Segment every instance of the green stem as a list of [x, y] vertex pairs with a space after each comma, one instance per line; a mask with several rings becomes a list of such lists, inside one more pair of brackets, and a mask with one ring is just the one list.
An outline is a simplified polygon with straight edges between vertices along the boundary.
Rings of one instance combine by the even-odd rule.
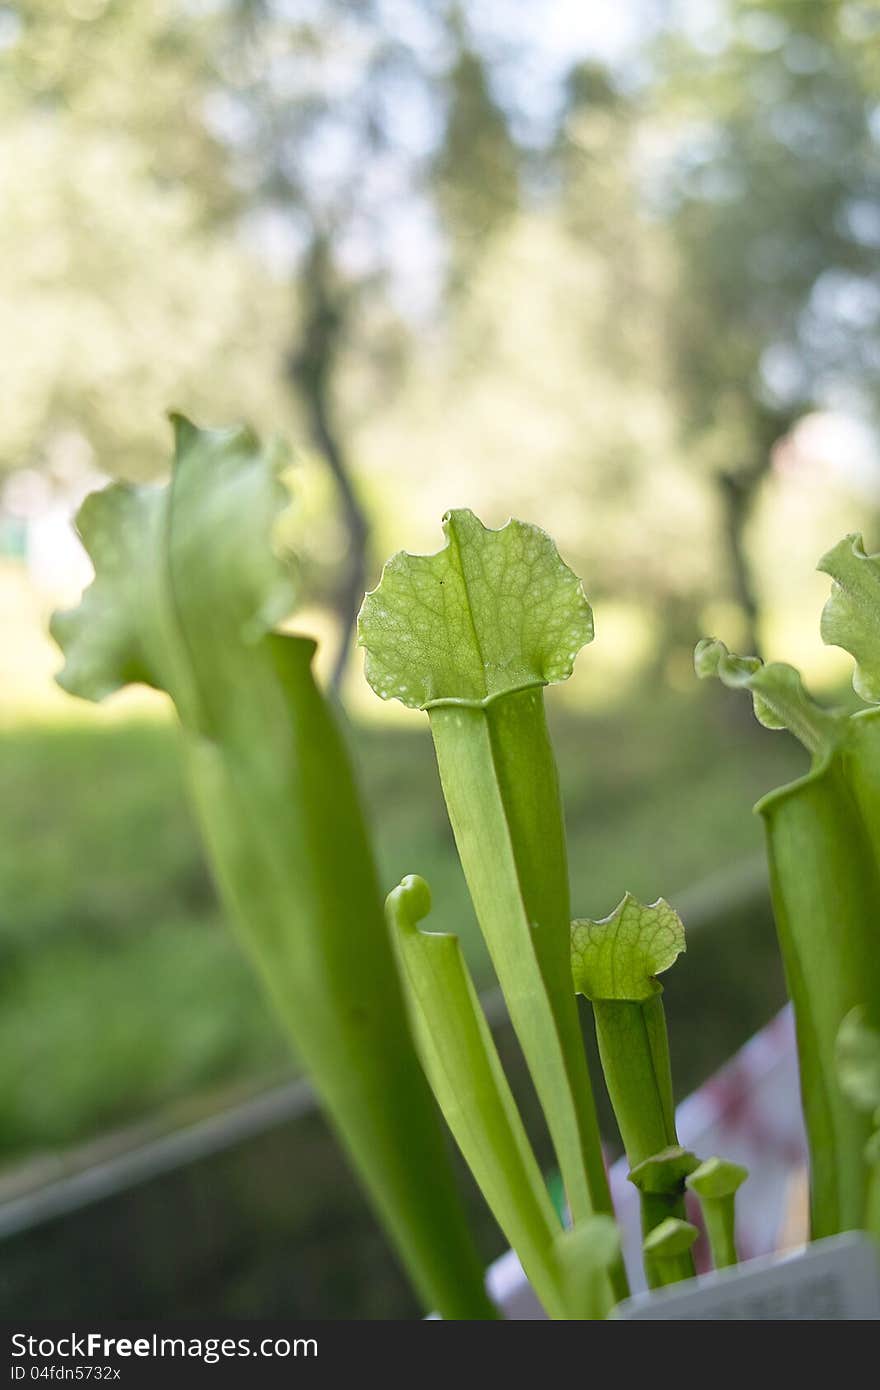
[[683, 1192], [663, 1193], [643, 1192], [639, 1193], [641, 1198], [642, 1230], [643, 1239], [665, 1220], [671, 1218], [685, 1220], [685, 1205]]
[[663, 1149], [677, 1145], [669, 1052], [662, 996], [658, 993], [644, 1001], [594, 1000], [593, 1007], [599, 1052], [606, 1084], [631, 1169]]
[[649, 1287], [653, 1289], [664, 1287], [693, 1278], [695, 1273], [693, 1258], [690, 1252], [661, 1258], [656, 1256], [649, 1257], [646, 1251], [644, 1261]]
[[[685, 1198], [683, 1192], [664, 1194], [640, 1191], [640, 1218], [643, 1241], [667, 1219], [686, 1220]], [[669, 1258], [673, 1261], [675, 1272], [674, 1277], [668, 1277], [667, 1261], [661, 1262], [643, 1248], [643, 1265], [647, 1284], [651, 1289], [681, 1279], [694, 1277], [696, 1271], [690, 1251]]]
[[381, 904], [375, 870], [347, 751], [329, 706], [315, 684], [310, 667], [314, 644], [297, 638], [269, 637], [251, 649], [247, 680], [240, 679], [227, 712], [228, 723], [209, 739], [186, 729], [190, 779], [203, 832], [224, 899], [334, 1123], [373, 1197], [426, 1306], [451, 1319], [492, 1319], [498, 1314], [484, 1290], [482, 1271], [455, 1187], [436, 1111], [414, 1049]]
[[863, 1227], [867, 1177], [863, 1154], [870, 1132], [870, 1117], [851, 1106], [841, 1087], [836, 1066], [836, 1041], [843, 1018], [863, 1001], [880, 999], [880, 954], [875, 941], [880, 908], [880, 716], [874, 712], [851, 719], [845, 746], [803, 779], [764, 798], [758, 807], [766, 826], [774, 912], [789, 992], [794, 1004], [803, 1105], [810, 1150], [812, 1226], [813, 1239]]
[[[596, 1212], [611, 1212], [611, 1202], [571, 975], [569, 893], [564, 832], [557, 774], [546, 724], [541, 688], [532, 686], [482, 702], [440, 701], [428, 707], [442, 786], [464, 873], [486, 942], [553, 1139], [573, 1219], [576, 1223]], [[626, 1295], [625, 1274], [619, 1262], [612, 1277], [618, 1298]]]
[[451, 1318], [491, 1318], [496, 1314], [485, 1292], [481, 1263], [468, 1231], [439, 1119], [415, 1050], [382, 909], [375, 867], [349, 756], [327, 702], [310, 674], [314, 642], [273, 634], [295, 599], [289, 557], [276, 547], [278, 524], [289, 503], [280, 449], [263, 450], [248, 429], [203, 431], [177, 416], [172, 476], [168, 486], [144, 489], [118, 483], [88, 499], [77, 517], [81, 536], [95, 565], [95, 578], [76, 610], [55, 617], [52, 630], [66, 652], [61, 680], [70, 691], [93, 701], [138, 681], [170, 694], [183, 727], [190, 779], [201, 825], [224, 903], [267, 986], [332, 1122], [339, 1131], [426, 1305]]
[[[555, 1244], [562, 1232], [509, 1087], [456, 936], [420, 930], [418, 922], [430, 912], [430, 891], [422, 879], [410, 875], [387, 897], [386, 910], [401, 963], [419, 1053], [432, 1090], [453, 1135], [503, 1233], [518, 1254], [531, 1284], [550, 1318], [568, 1317], [562, 1273]], [[611, 1303], [607, 1295], [601, 1317], [606, 1314]]]
[[[684, 1193], [664, 1194], [640, 1192], [640, 1216], [643, 1241], [667, 1219], [686, 1220]], [[643, 1248], [643, 1265], [648, 1288], [655, 1288], [695, 1276], [695, 1268], [691, 1254], [687, 1252], [660, 1260]]]
[[556, 1241], [556, 1254], [568, 1310], [567, 1318], [577, 1320], [605, 1320], [609, 1315], [608, 1291], [609, 1287], [608, 1272], [620, 1257], [620, 1236], [615, 1221], [608, 1215], [598, 1215], [560, 1233]]
[[[631, 1169], [663, 1150], [677, 1145], [670, 1061], [662, 995], [659, 991], [644, 1001], [594, 999], [593, 1006], [599, 1052], [608, 1092]], [[682, 1180], [681, 1190], [671, 1194], [640, 1193], [642, 1230], [645, 1237], [668, 1217], [684, 1220], [685, 1210]], [[651, 1288], [663, 1281], [651, 1255], [645, 1254], [645, 1274]], [[677, 1269], [687, 1267], [690, 1273], [676, 1277], [692, 1277], [695, 1272], [692, 1257], [687, 1253], [677, 1256]]]
[[663, 1287], [692, 1278], [694, 1270], [691, 1248], [698, 1235], [697, 1229], [684, 1219], [668, 1217], [643, 1240], [643, 1251], [646, 1269], [651, 1273], [650, 1282], [652, 1288]]
[[733, 1266], [739, 1262], [735, 1239], [735, 1196], [731, 1195], [719, 1198], [700, 1198], [700, 1205], [707, 1237], [709, 1242], [714, 1268], [718, 1269]]
[[686, 1177], [686, 1187], [696, 1195], [700, 1205], [712, 1255], [714, 1267], [718, 1269], [735, 1265], [738, 1261], [735, 1237], [735, 1214], [736, 1192], [749, 1175], [746, 1168], [716, 1156], [705, 1160]]

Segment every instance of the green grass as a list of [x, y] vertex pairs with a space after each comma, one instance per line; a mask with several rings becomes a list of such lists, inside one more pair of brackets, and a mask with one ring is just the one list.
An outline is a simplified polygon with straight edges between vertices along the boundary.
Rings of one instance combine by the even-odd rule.
[[[173, 729], [162, 724], [109, 722], [9, 729], [0, 734], [0, 1158], [7, 1163], [44, 1149], [80, 1141], [206, 1088], [256, 1078], [289, 1065], [286, 1044], [219, 912], [186, 802]], [[608, 715], [553, 720], [570, 830], [573, 900], [576, 913], [594, 916], [609, 912], [626, 888], [643, 897], [671, 896], [701, 877], [760, 849], [761, 829], [749, 808], [760, 793], [802, 770], [803, 760], [790, 739], [756, 729], [741, 706], [715, 690], [689, 698], [671, 695]], [[353, 730], [367, 802], [373, 815], [383, 884], [390, 886], [406, 872], [419, 871], [433, 885], [434, 926], [460, 932], [481, 983], [489, 977], [440, 797], [426, 722], [414, 714], [411, 729], [373, 727]]]

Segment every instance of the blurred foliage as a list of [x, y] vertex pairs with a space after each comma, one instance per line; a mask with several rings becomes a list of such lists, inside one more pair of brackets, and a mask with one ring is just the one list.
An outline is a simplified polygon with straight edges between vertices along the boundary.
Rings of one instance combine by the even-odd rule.
[[491, 252], [495, 233], [509, 223], [518, 209], [520, 189], [520, 154], [513, 139], [505, 115], [493, 96], [485, 60], [468, 42], [467, 30], [460, 10], [453, 10], [457, 52], [447, 75], [449, 94], [445, 134], [431, 168], [439, 210], [452, 241], [450, 289], [464, 288], [476, 265]]
[[729, 4], [723, 10], [713, 43], [689, 47], [675, 36], [661, 49], [662, 80], [654, 97], [656, 139], [670, 138], [671, 152], [655, 195], [676, 249], [675, 312], [669, 315], [671, 384], [679, 399], [681, 442], [714, 474], [734, 595], [748, 619], [747, 646], [756, 651], [759, 600], [744, 549], [744, 532], [758, 488], [769, 470], [773, 445], [818, 401], [870, 413], [877, 403], [876, 383], [880, 357], [877, 251], [880, 244], [880, 148], [869, 118], [880, 71], [869, 50], [866, 7], [806, 0], [781, 0], [756, 6]]
[[[519, 512], [550, 526], [596, 590], [631, 599], [651, 615], [657, 650], [691, 640], [709, 598], [729, 597], [748, 642], [759, 642], [762, 590], [750, 533], [778, 442], [805, 413], [823, 408], [874, 420], [880, 352], [880, 195], [878, 10], [860, 0], [718, 0], [703, 6], [640, 0], [626, 42], [607, 56], [601, 5], [579, 41], [542, 50], [553, 71], [539, 102], [527, 86], [542, 36], [517, 15], [501, 25], [490, 1], [211, 0], [28, 0], [0, 5], [0, 35], [9, 74], [0, 109], [8, 172], [2, 255], [15, 270], [0, 315], [8, 361], [0, 468], [43, 467], [64, 486], [85, 467], [144, 477], [164, 468], [161, 412], [171, 404], [207, 421], [247, 415], [263, 430], [280, 427], [310, 449], [308, 470], [330, 465], [330, 486], [305, 489], [322, 503], [304, 513], [300, 531], [311, 597], [337, 608], [344, 643], [359, 590], [406, 518], [418, 535], [453, 502], [500, 517]], [[870, 506], [880, 499], [876, 459]]]
[[241, 200], [227, 178], [225, 152], [199, 115], [206, 91], [208, 26], [187, 17], [187, 8], [162, 1], [103, 3], [93, 0], [30, 0], [0, 10], [7, 29], [6, 79], [0, 104], [6, 183], [0, 254], [9, 274], [0, 311], [7, 407], [0, 425], [0, 469], [43, 467], [64, 489], [90, 468], [125, 477], [154, 476], [166, 457], [164, 412], [171, 407], [214, 416], [224, 396], [240, 412], [276, 429], [285, 419], [279, 388], [282, 344], [276, 290], [255, 257], [230, 239], [228, 217]]

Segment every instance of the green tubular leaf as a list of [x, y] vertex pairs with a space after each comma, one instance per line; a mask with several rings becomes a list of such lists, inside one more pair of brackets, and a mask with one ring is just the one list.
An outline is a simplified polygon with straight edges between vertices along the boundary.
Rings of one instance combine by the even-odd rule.
[[[677, 1145], [672, 1145], [643, 1160], [630, 1170], [627, 1178], [639, 1189], [641, 1220], [643, 1237], [647, 1238], [654, 1230], [668, 1220], [683, 1221], [686, 1215], [685, 1202], [685, 1187], [687, 1176], [699, 1167], [699, 1161], [693, 1153]], [[663, 1270], [655, 1267], [648, 1249], [644, 1251], [645, 1272], [649, 1287], [657, 1287], [666, 1282]], [[679, 1277], [692, 1277], [695, 1271], [687, 1251], [680, 1253], [679, 1266]]]
[[[640, 1179], [645, 1165], [650, 1165], [658, 1153], [682, 1153], [677, 1144], [669, 1048], [662, 998], [659, 993], [639, 1002], [620, 1000], [594, 1000], [593, 1007], [599, 1055], [608, 1092], [634, 1179], [639, 1187], [642, 1231], [646, 1235], [667, 1217], [683, 1218], [685, 1214], [683, 1180], [673, 1185], [672, 1190], [650, 1191]], [[649, 1287], [657, 1287], [663, 1280], [646, 1255], [645, 1272]]]
[[570, 1318], [585, 1320], [605, 1319], [608, 1315], [608, 1276], [621, 1257], [619, 1232], [613, 1219], [606, 1215], [597, 1215], [571, 1229], [560, 1232], [556, 1242], [556, 1255], [562, 1278]]
[[[386, 565], [379, 587], [366, 597], [359, 619], [359, 642], [366, 650], [366, 675], [378, 695], [428, 709], [445, 800], [470, 895], [553, 1139], [574, 1222], [610, 1209], [610, 1198], [570, 972], [568, 871], [558, 780], [545, 720], [541, 686], [569, 675], [578, 649], [593, 636], [592, 616], [579, 581], [562, 562], [551, 540], [541, 530], [513, 520], [499, 531], [489, 531], [468, 511], [455, 511], [444, 520], [448, 545], [434, 556], [397, 555]], [[622, 1264], [615, 1275], [617, 1295], [625, 1296]]]
[[861, 535], [851, 533], [822, 557], [817, 568], [833, 578], [832, 592], [823, 610], [820, 631], [825, 643], [843, 648], [853, 656], [856, 664], [852, 684], [862, 699], [870, 703], [880, 703], [880, 554], [866, 554]]
[[664, 1259], [677, 1256], [691, 1249], [699, 1234], [696, 1228], [690, 1223], [675, 1219], [669, 1218], [651, 1232], [644, 1242], [644, 1249], [656, 1258]]
[[79, 522], [97, 571], [78, 611], [57, 617], [52, 630], [65, 651], [64, 684], [86, 698], [97, 699], [131, 679], [144, 679], [170, 692], [181, 720], [191, 788], [214, 871], [231, 917], [278, 1008], [339, 1134], [353, 1158], [425, 1302], [450, 1318], [495, 1317], [456, 1192], [439, 1121], [416, 1055], [382, 910], [375, 869], [345, 742], [310, 669], [315, 643], [270, 632], [292, 597], [288, 564], [275, 556], [271, 543], [279, 511], [288, 501], [278, 477], [279, 462], [244, 431], [212, 434], [179, 421], [173, 480], [163, 489], [111, 488], [88, 501]]
[[[591, 1000], [603, 1073], [630, 1167], [637, 1174], [660, 1153], [681, 1155], [676, 1136], [670, 1058], [661, 986], [655, 976], [668, 969], [685, 949], [684, 925], [669, 904], [663, 900], [644, 906], [628, 893], [611, 915], [599, 921], [575, 920], [571, 927], [571, 966], [575, 989]], [[671, 1190], [657, 1193], [642, 1188], [638, 1177], [643, 1230], [646, 1234], [665, 1217], [684, 1217], [683, 1178], [677, 1178]], [[646, 1256], [646, 1274], [651, 1287], [663, 1281]]]
[[[526, 1274], [550, 1317], [568, 1317], [566, 1294], [554, 1243], [561, 1229], [502, 1068], [456, 936], [421, 931], [417, 923], [430, 912], [430, 893], [423, 879], [410, 875], [387, 897], [386, 910], [403, 967], [404, 978], [421, 1059], [433, 1091], [453, 1135], [502, 1231], [521, 1259]], [[604, 1301], [599, 1316], [604, 1316], [611, 1302], [607, 1281], [603, 1279]]]
[[748, 1170], [744, 1167], [713, 1155], [686, 1174], [686, 1186], [702, 1200], [717, 1200], [733, 1196], [748, 1178]]
[[746, 688], [752, 695], [755, 715], [763, 726], [773, 730], [788, 729], [816, 757], [823, 755], [835, 746], [845, 722], [844, 716], [824, 709], [809, 696], [796, 669], [784, 663], [775, 662], [766, 665], [755, 657], [739, 657], [730, 653], [724, 643], [716, 639], [702, 639], [697, 645], [694, 656], [695, 671], [700, 679], [716, 677], [731, 689]]
[[[864, 1148], [868, 1121], [854, 1110], [841, 1089], [835, 1058], [838, 1030], [848, 1011], [867, 1000], [872, 1014], [880, 1010], [880, 951], [876, 948], [880, 908], [880, 711], [864, 711], [854, 716], [824, 710], [809, 699], [794, 668], [731, 657], [722, 643], [706, 640], [697, 646], [695, 664], [698, 676], [718, 675], [726, 684], [751, 689], [759, 719], [770, 727], [788, 727], [814, 755], [811, 774], [765, 797], [756, 807], [765, 822], [774, 914], [796, 1024], [802, 1095], [811, 1159], [812, 1228], [814, 1238], [861, 1227], [865, 1204]], [[867, 603], [863, 588], [857, 604], [850, 572], [853, 564], [863, 586], [869, 577], [854, 546], [847, 541], [826, 556], [821, 566], [841, 581], [826, 611], [824, 631], [843, 635]], [[870, 659], [863, 627], [858, 627], [858, 654]]]
[[176, 416], [172, 481], [162, 488], [115, 485], [86, 499], [77, 519], [79, 533], [95, 567], [95, 579], [75, 611], [54, 615], [51, 631], [67, 657], [58, 683], [80, 697], [97, 701], [130, 682], [142, 682], [169, 692], [186, 723], [210, 732], [212, 718], [227, 719], [226, 701], [215, 699], [214, 687], [229, 678], [228, 663], [240, 662], [241, 648], [256, 642], [289, 612], [296, 596], [290, 557], [278, 554], [272, 542], [278, 519], [291, 500], [279, 476], [287, 460], [280, 449], [265, 451], [249, 430], [202, 431]]
[[571, 966], [575, 990], [592, 1001], [603, 1072], [631, 1168], [676, 1142], [671, 1074], [665, 1018], [657, 974], [668, 969], [685, 949], [684, 925], [669, 904], [661, 899], [646, 907], [628, 893], [611, 915], [599, 921], [575, 920], [571, 927]]
[[575, 1222], [611, 1206], [571, 978], [568, 945], [568, 882], [557, 780], [539, 690], [525, 689], [480, 707], [438, 704], [429, 711], [443, 790], [460, 857], [477, 916], [552, 1135]]
[[735, 1194], [748, 1176], [748, 1171], [741, 1166], [713, 1156], [704, 1162], [686, 1177], [686, 1186], [695, 1193], [699, 1200], [715, 1269], [737, 1265], [738, 1259], [735, 1238]]
[[628, 892], [613, 913], [601, 921], [577, 920], [572, 923], [572, 971], [576, 990], [590, 999], [641, 1001], [658, 992], [660, 987], [655, 977], [670, 968], [686, 948], [684, 928], [681, 919], [663, 898], [646, 907]]
[[662, 1150], [639, 1163], [628, 1173], [628, 1179], [642, 1192], [652, 1195], [667, 1195], [680, 1193], [691, 1175], [700, 1169], [700, 1162], [694, 1154], [678, 1145], [674, 1145]]
[[[77, 609], [52, 616], [51, 633], [66, 655], [66, 663], [56, 679], [65, 690], [82, 698], [99, 701], [129, 683], [141, 683], [162, 689], [161, 675], [163, 638], [155, 613], [156, 599], [149, 591], [157, 579], [150, 567], [161, 545], [161, 530], [165, 509], [163, 492], [158, 488], [138, 488], [116, 484], [85, 499], [77, 518], [77, 531], [96, 568], [96, 580], [85, 593]], [[140, 606], [141, 622], [136, 621]]]
[[512, 519], [499, 530], [486, 529], [470, 510], [453, 510], [442, 521], [448, 544], [436, 554], [421, 557], [399, 552], [385, 565], [379, 586], [365, 597], [359, 618], [359, 644], [366, 649], [365, 677], [382, 699], [396, 698], [412, 708], [423, 708], [437, 699], [480, 700], [526, 686], [563, 680], [570, 675], [578, 650], [593, 637], [592, 615], [579, 580], [562, 561], [550, 537], [539, 528]]
[[841, 1086], [836, 1063], [837, 1038], [843, 1020], [852, 1009], [867, 1001], [872, 1022], [880, 1008], [880, 952], [877, 948], [877, 924], [880, 919], [880, 711], [866, 711], [848, 720], [839, 745], [806, 777], [765, 797], [757, 806], [765, 822], [774, 911], [789, 991], [794, 1003], [803, 1103], [811, 1156], [813, 1238], [861, 1227], [864, 1217], [866, 1175], [863, 1156], [871, 1121], [852, 1106]]
[[696, 1227], [680, 1218], [668, 1217], [650, 1231], [643, 1241], [643, 1249], [646, 1267], [654, 1271], [656, 1276], [652, 1286], [661, 1287], [693, 1277], [694, 1268], [691, 1250], [699, 1234]]
[[659, 994], [641, 1003], [611, 1000], [595, 1000], [593, 1008], [599, 1052], [604, 1078], [631, 1169], [662, 1149], [677, 1145], [668, 1039], [662, 998]]

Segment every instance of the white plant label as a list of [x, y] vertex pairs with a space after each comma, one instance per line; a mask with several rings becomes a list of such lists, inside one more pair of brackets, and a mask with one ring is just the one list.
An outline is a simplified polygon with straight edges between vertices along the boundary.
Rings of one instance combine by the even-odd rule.
[[754, 1259], [739, 1267], [714, 1273], [646, 1295], [639, 1295], [619, 1305], [611, 1316], [624, 1319], [673, 1320], [880, 1320], [880, 1253], [872, 1240], [855, 1232], [822, 1240], [795, 1254]]

